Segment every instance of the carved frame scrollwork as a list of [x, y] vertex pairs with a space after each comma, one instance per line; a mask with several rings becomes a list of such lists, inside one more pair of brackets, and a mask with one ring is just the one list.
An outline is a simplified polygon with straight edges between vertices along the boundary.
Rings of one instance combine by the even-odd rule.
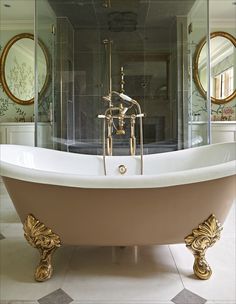
[[[203, 48], [206, 43], [206, 38], [204, 37], [199, 43], [196, 48], [196, 49], [193, 60], [193, 77], [197, 88], [205, 100], [207, 95], [207, 94], [201, 83], [199, 75], [199, 59], [201, 52]], [[217, 31], [218, 32], [213, 32], [209, 35], [211, 39], [217, 37], [223, 37], [231, 41], [235, 48], [236, 46], [236, 38], [227, 32]], [[219, 99], [212, 96], [211, 95], [211, 99], [212, 103], [219, 104], [223, 104], [228, 102], [235, 98], [236, 98], [236, 89], [235, 89], [232, 94], [223, 99]]]
[[[6, 59], [9, 52], [11, 48], [17, 41], [21, 39], [26, 38], [34, 40], [34, 35], [30, 33], [22, 33], [17, 35], [10, 39], [4, 48], [1, 55], [0, 60], [0, 82], [2, 85], [3, 90], [7, 95], [10, 99], [19, 104], [24, 105], [29, 105], [34, 103], [34, 98], [32, 98], [28, 100], [23, 100], [16, 97], [11, 91], [7, 83], [5, 72]], [[42, 88], [39, 93], [41, 96], [43, 93], [46, 89], [48, 85], [50, 71], [49, 73], [50, 65], [49, 56], [46, 47], [42, 41], [38, 39], [38, 45], [40, 46], [45, 57], [46, 63], [46, 69], [47, 71], [45, 80]]]

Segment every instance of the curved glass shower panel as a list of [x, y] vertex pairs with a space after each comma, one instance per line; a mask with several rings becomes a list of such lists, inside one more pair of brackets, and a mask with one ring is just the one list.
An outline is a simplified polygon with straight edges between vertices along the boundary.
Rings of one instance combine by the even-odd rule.
[[47, 0], [35, 0], [36, 10], [36, 18], [35, 22], [36, 26], [36, 31], [35, 35], [36, 39], [36, 84], [35, 88], [37, 97], [35, 100], [35, 117], [36, 145], [45, 148], [56, 148], [54, 143], [55, 131], [57, 128], [57, 123], [55, 119], [56, 104], [55, 103], [55, 59], [56, 55], [55, 51], [55, 34], [56, 16]]
[[[209, 33], [208, 28], [208, 1], [200, 0], [201, 1], [196, 1], [190, 12], [188, 20], [188, 55], [189, 66], [188, 97], [188, 116], [189, 134], [188, 147], [194, 147], [208, 144], [210, 141], [210, 113], [211, 103], [208, 97], [208, 92], [210, 84], [209, 81], [209, 50], [208, 37]], [[201, 75], [202, 83], [205, 89], [205, 95], [202, 94], [198, 83], [197, 75]], [[204, 44], [199, 57], [198, 51]]]

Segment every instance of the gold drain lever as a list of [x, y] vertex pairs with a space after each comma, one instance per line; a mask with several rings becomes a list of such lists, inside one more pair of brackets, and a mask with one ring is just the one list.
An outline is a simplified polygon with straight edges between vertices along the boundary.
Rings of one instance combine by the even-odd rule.
[[119, 165], [118, 169], [119, 169], [120, 174], [124, 175], [127, 171], [127, 168], [123, 165]]

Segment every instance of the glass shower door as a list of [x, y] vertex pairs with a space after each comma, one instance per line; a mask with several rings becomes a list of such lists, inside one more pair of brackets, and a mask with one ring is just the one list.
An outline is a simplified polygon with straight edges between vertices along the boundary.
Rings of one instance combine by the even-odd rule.
[[[188, 80], [189, 90], [188, 98], [189, 102], [188, 109], [189, 139], [188, 147], [194, 147], [209, 144], [210, 142], [210, 136], [211, 104], [209, 90], [210, 92], [209, 72], [210, 74], [209, 65], [209, 39], [208, 41], [209, 33], [209, 1], [201, 0], [203, 1], [196, 1], [189, 15], [188, 26], [188, 45], [189, 77], [189, 82]], [[200, 73], [206, 93], [204, 97], [199, 89], [199, 83], [197, 77]], [[204, 43], [200, 56], [198, 52], [199, 48]]]
[[[55, 80], [54, 76], [55, 62], [55, 29], [56, 17], [47, 0], [35, 0], [35, 41], [36, 45], [35, 56], [35, 68], [36, 72], [35, 81], [35, 103], [34, 107], [35, 109], [35, 142], [36, 146], [53, 149], [55, 146], [54, 141], [56, 125], [55, 120]], [[45, 73], [46, 77], [43, 77]]]

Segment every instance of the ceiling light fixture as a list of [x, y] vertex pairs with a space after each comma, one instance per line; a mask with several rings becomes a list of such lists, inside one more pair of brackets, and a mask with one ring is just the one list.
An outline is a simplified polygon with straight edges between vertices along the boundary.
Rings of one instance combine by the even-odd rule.
[[4, 4], [4, 7], [9, 8], [12, 6], [9, 4]]

